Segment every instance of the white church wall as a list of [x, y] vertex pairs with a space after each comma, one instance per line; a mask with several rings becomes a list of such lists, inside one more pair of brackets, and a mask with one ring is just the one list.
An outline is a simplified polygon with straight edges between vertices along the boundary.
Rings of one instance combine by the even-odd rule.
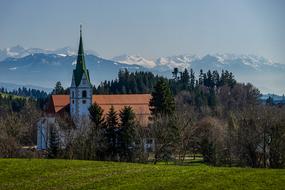
[[49, 126], [55, 124], [55, 117], [41, 117], [37, 123], [37, 150], [46, 150], [48, 148], [49, 142]]
[[[92, 87], [87, 79], [87, 77], [85, 73], [83, 73], [82, 79], [79, 85], [79, 86], [76, 87], [74, 79], [74, 75], [72, 78], [72, 81], [70, 89], [70, 109], [72, 118], [76, 118], [88, 116], [89, 112], [89, 108], [92, 104], [92, 96], [93, 92]], [[86, 92], [84, 95], [86, 95], [87, 96], [83, 97], [83, 94], [84, 90]]]

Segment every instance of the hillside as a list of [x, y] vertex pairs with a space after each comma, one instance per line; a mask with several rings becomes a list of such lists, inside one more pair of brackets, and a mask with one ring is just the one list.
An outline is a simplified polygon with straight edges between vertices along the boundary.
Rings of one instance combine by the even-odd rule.
[[30, 160], [22, 159], [0, 159], [0, 189], [55, 189], [283, 189], [285, 185], [285, 169], [259, 169], [237, 168], [210, 167], [205, 165], [183, 166], [163, 165], [141, 164], [116, 163], [111, 162], [56, 160], [38, 160], [34, 159]]
[[[18, 84], [19, 82], [23, 84], [28, 84], [36, 86], [41, 86], [47, 88], [53, 88], [57, 81], [61, 81], [64, 86], [69, 86], [72, 78], [72, 70], [74, 69], [76, 61], [76, 57], [74, 54], [73, 56], [53, 54], [45, 54], [40, 53], [36, 54], [32, 54], [22, 58], [8, 58], [0, 62], [0, 80], [1, 82]], [[116, 78], [119, 70], [126, 68], [130, 71], [135, 71], [144, 70], [144, 68], [136, 65], [132, 65], [122, 64], [112, 61], [101, 58], [94, 55], [86, 55], [85, 58], [87, 66], [89, 70], [91, 79], [93, 84], [98, 84], [102, 81]]]
[[1, 97], [10, 97], [11, 95], [12, 99], [24, 99], [28, 97], [19, 96], [11, 94], [8, 94], [0, 92]]

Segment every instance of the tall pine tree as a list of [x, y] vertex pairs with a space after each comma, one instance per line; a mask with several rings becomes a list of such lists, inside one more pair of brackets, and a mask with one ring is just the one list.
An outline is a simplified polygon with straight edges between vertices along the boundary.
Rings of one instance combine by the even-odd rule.
[[104, 124], [103, 109], [96, 103], [95, 103], [91, 105], [89, 109], [89, 115], [91, 120], [96, 126], [97, 127], [102, 127], [103, 122]]
[[131, 161], [132, 157], [132, 153], [134, 152], [135, 130], [135, 114], [130, 106], [125, 106], [120, 112], [120, 119], [121, 121], [119, 133], [119, 138], [118, 143], [119, 141], [120, 156], [121, 160], [130, 161]]
[[59, 149], [60, 147], [59, 142], [59, 138], [58, 133], [55, 127], [56, 126], [51, 126], [50, 128], [49, 143], [48, 154], [48, 158], [57, 158], [59, 154]]
[[159, 79], [157, 83], [154, 88], [154, 90], [152, 93], [152, 97], [149, 104], [151, 113], [153, 116], [162, 115], [171, 115], [174, 113], [175, 107], [174, 97], [173, 96], [167, 82], [163, 79]]
[[111, 160], [115, 160], [117, 155], [117, 141], [118, 123], [119, 125], [118, 119], [118, 115], [113, 106], [111, 106], [111, 107], [107, 114], [106, 121], [107, 128], [106, 132], [107, 142], [108, 140], [107, 146], [108, 146], [107, 150], [108, 154], [111, 159]]

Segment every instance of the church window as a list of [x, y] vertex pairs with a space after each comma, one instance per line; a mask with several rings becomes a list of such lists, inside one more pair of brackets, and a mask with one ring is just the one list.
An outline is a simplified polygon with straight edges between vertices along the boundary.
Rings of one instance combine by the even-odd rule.
[[84, 90], [82, 92], [82, 97], [85, 98], [87, 97], [87, 92], [88, 91]]
[[86, 100], [82, 100], [82, 103], [85, 104], [86, 104]]
[[74, 100], [72, 100], [72, 104], [74, 104]]

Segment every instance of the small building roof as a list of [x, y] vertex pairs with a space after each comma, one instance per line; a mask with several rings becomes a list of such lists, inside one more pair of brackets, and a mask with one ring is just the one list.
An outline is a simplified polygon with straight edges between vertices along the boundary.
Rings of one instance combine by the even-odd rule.
[[[92, 100], [94, 104], [95, 102], [104, 110], [104, 114], [106, 114], [109, 110], [111, 106], [114, 106], [115, 110], [115, 111], [119, 112], [124, 106], [131, 106], [136, 115], [150, 115], [149, 104], [150, 98], [151, 100], [151, 95], [149, 94], [120, 94], [118, 95], [93, 95]], [[49, 110], [47, 110], [51, 113], [58, 113], [64, 110], [70, 103], [70, 96], [68, 95], [52, 95], [51, 99], [51, 103], [49, 106]]]

